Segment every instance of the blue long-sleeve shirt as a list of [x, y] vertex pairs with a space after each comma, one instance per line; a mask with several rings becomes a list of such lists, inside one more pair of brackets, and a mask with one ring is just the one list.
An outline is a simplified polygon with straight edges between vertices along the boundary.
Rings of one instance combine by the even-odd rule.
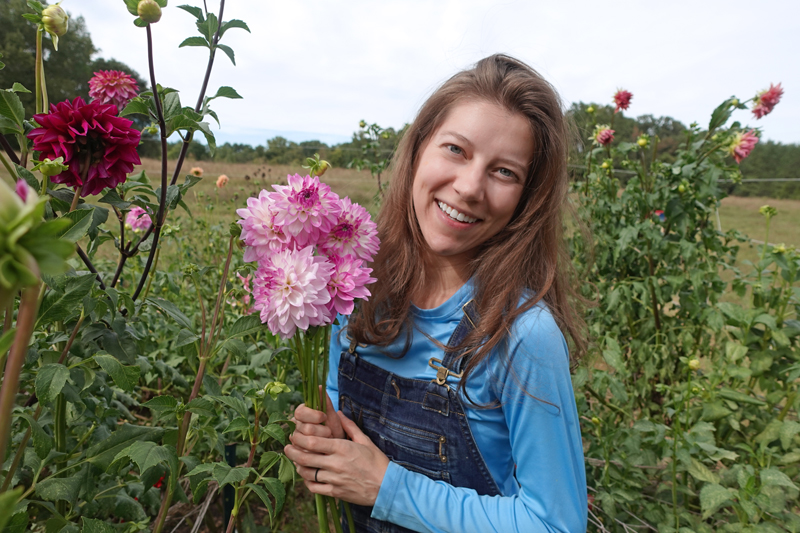
[[[380, 488], [372, 513], [373, 518], [387, 521], [421, 532], [557, 532], [584, 533], [587, 525], [587, 494], [581, 436], [570, 375], [566, 342], [549, 311], [540, 305], [523, 314], [512, 327], [507, 346], [510, 359], [494, 353], [472, 373], [465, 385], [470, 398], [480, 404], [500, 401], [500, 408], [476, 409], [462, 398], [476, 444], [501, 492], [501, 496], [481, 496], [471, 489], [456, 487], [390, 463]], [[463, 315], [461, 308], [472, 296], [473, 286], [469, 281], [443, 304], [433, 309], [412, 309], [414, 327], [411, 347], [404, 357], [395, 360], [384, 353], [400, 354], [405, 343], [405, 335], [401, 334], [383, 353], [375, 347], [358, 348], [359, 357], [405, 378], [432, 380], [437, 372], [427, 364], [431, 356], [442, 359], [442, 350], [419, 330], [445, 345]], [[339, 325], [333, 327], [330, 350], [330, 367], [327, 388], [334, 405], [338, 405], [338, 368], [341, 350], [350, 346], [342, 330], [346, 325], [346, 317], [339, 316]]]

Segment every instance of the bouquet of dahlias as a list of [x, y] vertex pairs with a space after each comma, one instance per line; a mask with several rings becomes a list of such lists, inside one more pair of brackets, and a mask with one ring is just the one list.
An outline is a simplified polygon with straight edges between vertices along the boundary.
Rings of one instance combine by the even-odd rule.
[[[237, 210], [242, 228], [242, 239], [245, 245], [244, 261], [257, 263], [252, 289], [254, 309], [273, 334], [293, 343], [297, 366], [301, 374], [306, 406], [325, 411], [325, 395], [319, 393], [320, 384], [324, 388], [327, 375], [330, 328], [338, 313], [345, 315], [352, 313], [355, 299], [370, 297], [367, 286], [375, 281], [365, 264], [371, 262], [378, 249], [377, 228], [365, 208], [345, 198], [341, 199], [315, 176], [288, 175], [286, 186], [273, 185], [273, 191], [262, 190], [257, 197], [247, 199], [247, 208]], [[320, 531], [328, 531], [326, 499], [316, 495]], [[337, 531], [341, 531], [341, 523], [335, 502], [330, 498], [331, 513]], [[312, 173], [324, 171], [325, 165], [312, 166]]]

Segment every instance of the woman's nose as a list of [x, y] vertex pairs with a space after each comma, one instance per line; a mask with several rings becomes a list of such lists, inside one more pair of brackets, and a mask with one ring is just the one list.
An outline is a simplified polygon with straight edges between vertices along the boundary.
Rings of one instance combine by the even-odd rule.
[[470, 202], [483, 201], [486, 174], [479, 164], [467, 164], [459, 169], [452, 185], [454, 190], [466, 201]]

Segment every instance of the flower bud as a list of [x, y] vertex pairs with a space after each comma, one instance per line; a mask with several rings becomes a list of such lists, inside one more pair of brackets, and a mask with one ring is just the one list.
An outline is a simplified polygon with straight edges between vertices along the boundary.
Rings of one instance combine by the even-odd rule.
[[159, 5], [155, 0], [141, 0], [138, 5], [137, 10], [139, 16], [145, 23], [155, 23], [159, 21], [162, 15], [161, 7]]
[[787, 249], [784, 243], [777, 244], [779, 245], [774, 246], [772, 251], [775, 253], [779, 253], [780, 254], [784, 253], [788, 250]]
[[359, 123], [359, 127], [361, 128], [365, 128], [367, 125], [367, 123], [363, 120], [362, 119]]
[[58, 38], [66, 34], [68, 30], [68, 22], [69, 18], [66, 12], [61, 8], [59, 3], [45, 8], [42, 12], [42, 24], [46, 32], [50, 34], [52, 39], [55, 50], [58, 50]]
[[692, 358], [688, 363], [689, 368], [693, 371], [697, 371], [700, 367], [700, 362], [698, 359]]
[[737, 107], [739, 104], [739, 100], [735, 98], [731, 101], [731, 105], [734, 107]]
[[68, 165], [64, 165], [64, 157], [59, 157], [53, 160], [46, 158], [43, 160], [36, 163], [32, 170], [36, 170], [40, 171], [42, 175], [49, 177], [56, 176], [69, 169]]
[[389, 139], [390, 136], [388, 132], [384, 131], [381, 135], [382, 138], [385, 139]]
[[686, 191], [686, 187], [682, 182], [678, 187], [677, 189], [679, 193], [683, 193]]
[[602, 422], [601, 421], [598, 417], [592, 417], [591, 420], [594, 425], [599, 426], [600, 426]]
[[601, 165], [601, 168], [605, 169], [609, 169], [610, 167], [610, 165], [608, 161], [604, 161]]
[[586, 112], [591, 114], [595, 112], [595, 110], [594, 106], [590, 106], [585, 110], [588, 111]]
[[326, 161], [325, 160], [321, 160], [318, 165], [318, 166], [315, 170], [315, 175], [317, 176], [321, 176], [330, 168], [330, 164]]
[[637, 140], [637, 144], [641, 147], [643, 148], [646, 147], [649, 143], [649, 139], [647, 135], [643, 134], [642, 136], [641, 134]]

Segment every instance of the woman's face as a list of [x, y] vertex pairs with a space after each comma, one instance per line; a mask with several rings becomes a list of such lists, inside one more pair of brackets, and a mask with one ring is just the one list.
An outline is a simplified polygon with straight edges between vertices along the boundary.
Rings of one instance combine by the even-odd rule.
[[450, 110], [442, 124], [432, 135], [422, 149], [414, 178], [412, 194], [416, 216], [425, 240], [434, 256], [451, 261], [467, 261], [475, 255], [479, 246], [502, 230], [509, 222], [521, 197], [525, 180], [534, 154], [534, 143], [528, 120], [522, 115], [514, 114], [495, 104], [478, 100], [459, 103]]

